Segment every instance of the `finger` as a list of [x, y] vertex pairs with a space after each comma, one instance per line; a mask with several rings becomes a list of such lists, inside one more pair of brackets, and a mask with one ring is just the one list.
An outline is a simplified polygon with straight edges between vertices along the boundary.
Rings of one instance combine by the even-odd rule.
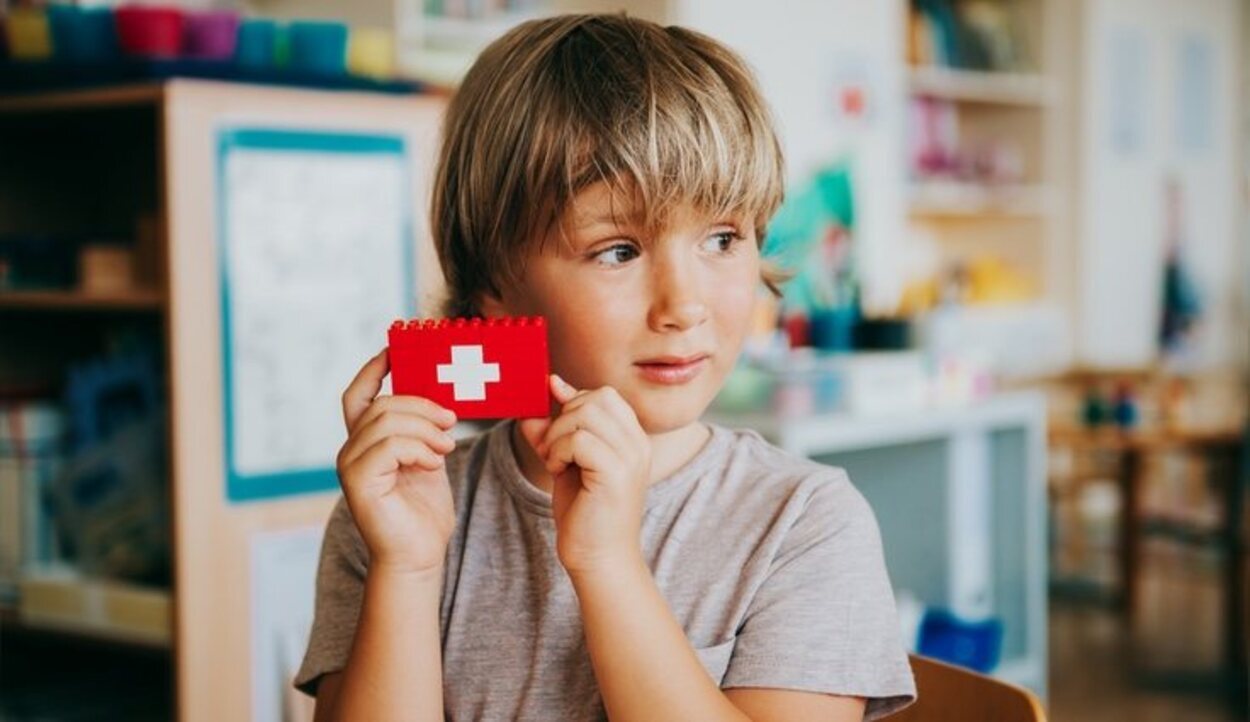
[[406, 395], [398, 396], [381, 396], [376, 399], [357, 421], [357, 426], [370, 423], [382, 414], [389, 412], [400, 412], [428, 419], [433, 423], [443, 429], [450, 429], [457, 421], [455, 413], [435, 402], [422, 397]]
[[553, 476], [557, 476], [570, 466], [575, 465], [585, 472], [603, 471], [621, 463], [618, 455], [599, 437], [589, 430], [580, 429], [571, 434], [560, 437], [552, 446], [545, 462], [546, 469]]
[[[639, 447], [647, 443], [647, 435], [640, 425], [632, 408], [612, 387], [603, 387], [591, 392], [579, 392], [579, 396], [562, 408], [556, 420], [568, 417], [575, 420], [588, 408], [594, 407], [600, 410], [594, 413], [594, 418], [604, 417], [604, 423], [601, 430], [603, 438], [616, 447]], [[555, 437], [557, 433], [568, 433], [567, 422], [559, 430], [548, 430], [544, 443], [549, 444]]]
[[365, 363], [347, 387], [342, 396], [342, 407], [345, 425], [349, 433], [362, 413], [367, 409], [379, 392], [389, 368], [387, 349], [385, 348]]
[[397, 471], [404, 467], [413, 467], [428, 471], [435, 471], [443, 467], [443, 457], [433, 451], [422, 441], [410, 438], [391, 436], [383, 439], [371, 446], [353, 463], [347, 466], [340, 477], [346, 492], [356, 491], [363, 486], [368, 486], [379, 478]]
[[567, 403], [577, 395], [579, 391], [557, 374], [552, 374], [550, 378], [550, 385], [552, 392], [557, 402], [563, 405]]
[[536, 449], [540, 455], [545, 455], [556, 439], [569, 435], [580, 429], [585, 429], [593, 432], [612, 445], [616, 445], [626, 433], [620, 421], [613, 418], [608, 408], [602, 403], [587, 403], [571, 413], [562, 413], [553, 420]]
[[456, 443], [451, 435], [426, 418], [412, 414], [395, 411], [387, 411], [367, 423], [358, 424], [357, 429], [344, 446], [340, 456], [343, 464], [350, 464], [363, 452], [381, 440], [389, 436], [400, 436], [418, 439], [423, 441], [438, 454], [444, 455], [454, 450]]
[[637, 439], [645, 438], [645, 433], [642, 429], [633, 408], [615, 388], [610, 386], [605, 386], [590, 392], [579, 392], [577, 396], [561, 408], [561, 413], [567, 413], [575, 411], [588, 403], [600, 404], [606, 407], [613, 416], [621, 422], [622, 431], [635, 433], [631, 435]]

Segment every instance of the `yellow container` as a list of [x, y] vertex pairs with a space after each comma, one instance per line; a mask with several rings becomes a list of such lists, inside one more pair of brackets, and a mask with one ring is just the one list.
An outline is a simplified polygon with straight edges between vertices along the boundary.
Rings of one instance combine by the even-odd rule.
[[48, 19], [44, 9], [18, 8], [11, 11], [6, 19], [5, 24], [10, 56], [17, 60], [48, 60], [52, 55], [52, 43]]
[[382, 29], [368, 28], [352, 28], [349, 38], [347, 60], [347, 68], [350, 74], [376, 78], [388, 78], [394, 75], [394, 43], [390, 32]]

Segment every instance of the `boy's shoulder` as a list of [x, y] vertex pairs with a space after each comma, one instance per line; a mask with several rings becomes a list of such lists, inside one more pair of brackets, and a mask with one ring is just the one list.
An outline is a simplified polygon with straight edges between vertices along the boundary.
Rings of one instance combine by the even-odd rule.
[[779, 486], [804, 495], [818, 493], [835, 494], [854, 490], [844, 469], [787, 451], [762, 436], [758, 431], [748, 428], [731, 428], [712, 424], [714, 434], [725, 434], [729, 440], [725, 451], [724, 476], [728, 482], [753, 485]]

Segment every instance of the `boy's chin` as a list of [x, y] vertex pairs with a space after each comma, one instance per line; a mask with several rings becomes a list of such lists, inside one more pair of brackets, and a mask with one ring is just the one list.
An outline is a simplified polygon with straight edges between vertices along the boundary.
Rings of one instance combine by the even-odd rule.
[[658, 435], [678, 430], [687, 426], [699, 420], [708, 404], [704, 403], [675, 403], [652, 408], [648, 404], [642, 408], [635, 407], [635, 411], [642, 429], [649, 435]]

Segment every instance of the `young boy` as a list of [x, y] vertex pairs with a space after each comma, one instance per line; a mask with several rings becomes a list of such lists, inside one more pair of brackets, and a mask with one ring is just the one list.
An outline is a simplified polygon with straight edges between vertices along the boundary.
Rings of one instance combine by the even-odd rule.
[[562, 17], [525, 23], [484, 50], [449, 106], [432, 207], [435, 239], [450, 293], [448, 316], [544, 316], [549, 327], [554, 417], [505, 422], [458, 447], [448, 434], [455, 415], [423, 398], [377, 395], [388, 368], [384, 352], [369, 361], [342, 396], [349, 437], [338, 457], [344, 496], [328, 523], [317, 584], [316, 617], [297, 687], [317, 697], [317, 720], [853, 720], [885, 716], [915, 697], [874, 516], [842, 471], [787, 455], [755, 435], [699, 422], [740, 353], [759, 283], [777, 279], [758, 256], [764, 228], [782, 198], [782, 159], [768, 113], [747, 67], [728, 49], [697, 32], [612, 15]]

